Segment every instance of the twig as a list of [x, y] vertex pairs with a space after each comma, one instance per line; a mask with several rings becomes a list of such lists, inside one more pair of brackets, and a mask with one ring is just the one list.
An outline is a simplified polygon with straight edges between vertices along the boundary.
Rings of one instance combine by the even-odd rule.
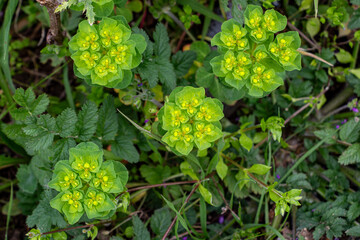
[[46, 7], [48, 11], [50, 20], [50, 27], [49, 31], [47, 35], [47, 43], [50, 44], [54, 43], [58, 45], [61, 45], [63, 41], [63, 36], [61, 30], [61, 25], [60, 14], [59, 12], [55, 13], [56, 8], [60, 5], [60, 1], [56, 0], [37, 0], [37, 2]]
[[[181, 209], [189, 202], [190, 198], [194, 193], [199, 186], [200, 185], [200, 181], [192, 190], [186, 199], [181, 208]], [[170, 225], [162, 238], [162, 240], [165, 240], [168, 234], [169, 234], [177, 219], [177, 215], [176, 215]], [[180, 213], [181, 215], [181, 212]]]
[[298, 52], [303, 55], [311, 57], [324, 63], [332, 67], [333, 67], [335, 66], [322, 58], [314, 54], [308, 52], [307, 53], [305, 49], [300, 48], [296, 50], [298, 51]]
[[110, 221], [103, 221], [105, 222], [101, 222], [94, 224], [90, 224], [78, 226], [71, 227], [67, 228], [59, 229], [56, 230], [43, 233], [40, 235], [46, 235], [55, 233], [60, 232], [71, 230], [86, 228], [90, 228], [94, 226], [103, 224], [112, 222]]

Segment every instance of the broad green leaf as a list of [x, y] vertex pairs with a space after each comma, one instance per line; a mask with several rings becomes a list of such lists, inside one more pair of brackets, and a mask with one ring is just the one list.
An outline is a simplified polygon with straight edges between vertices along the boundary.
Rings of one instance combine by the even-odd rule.
[[177, 77], [182, 77], [186, 75], [193, 64], [196, 58], [196, 53], [192, 51], [187, 51], [181, 52], [183, 51], [179, 51], [174, 55], [172, 56], [171, 61], [174, 67], [175, 72]]
[[202, 62], [204, 61], [205, 57], [209, 54], [211, 50], [209, 46], [209, 44], [204, 41], [196, 41], [191, 44], [190, 49], [191, 50], [195, 52], [197, 56], [196, 60], [201, 63]]
[[16, 176], [19, 182], [18, 185], [20, 189], [24, 192], [29, 194], [33, 194], [36, 190], [38, 185], [38, 182], [31, 168], [27, 165], [25, 165], [21, 164], [20, 167], [17, 172]]
[[157, 209], [151, 217], [150, 224], [152, 231], [159, 236], [163, 236], [170, 225], [171, 223], [171, 216], [169, 210], [166, 208], [160, 208], [162, 209]]
[[219, 158], [219, 160], [216, 166], [216, 170], [219, 176], [222, 180], [224, 179], [226, 175], [228, 170], [228, 166], [224, 163], [223, 159], [220, 155]]
[[358, 225], [353, 227], [352, 227], [346, 231], [346, 234], [349, 236], [356, 237], [360, 237], [360, 226]]
[[355, 142], [359, 137], [360, 133], [360, 123], [359, 119], [357, 122], [355, 119], [351, 119], [345, 124], [341, 127], [339, 135], [341, 140], [344, 141], [351, 143]]
[[117, 156], [123, 158], [123, 159], [129, 161], [127, 162], [135, 163], [139, 161], [139, 154], [132, 141], [128, 136], [127, 136], [120, 135], [115, 138], [115, 142], [113, 142], [112, 147], [112, 152]]
[[353, 61], [353, 57], [352, 57], [351, 53], [350, 53], [347, 51], [341, 48], [340, 47], [340, 52], [336, 53], [335, 54], [336, 59], [341, 63], [347, 64], [345, 63], [351, 63]]
[[60, 134], [61, 137], [68, 137], [72, 135], [75, 129], [75, 125], [77, 121], [77, 116], [74, 110], [70, 108], [66, 108], [56, 119], [56, 124], [57, 130]]
[[158, 184], [163, 182], [166, 178], [170, 177], [171, 173], [171, 170], [169, 166], [163, 166], [159, 165], [155, 167], [150, 166], [146, 165], [142, 165], [140, 168], [140, 170], [141, 176], [145, 178], [147, 182], [148, 182], [151, 184]]
[[169, 59], [171, 54], [171, 49], [170, 47], [168, 34], [166, 29], [164, 25], [160, 23], [158, 23], [155, 28], [155, 30], [153, 36], [155, 42], [154, 45], [154, 54], [157, 56], [167, 59]]
[[338, 160], [340, 164], [345, 165], [356, 163], [360, 163], [360, 143], [356, 143], [346, 149], [340, 156]]
[[104, 140], [114, 140], [116, 134], [118, 130], [116, 111], [114, 104], [114, 99], [110, 96], [105, 99], [105, 100], [103, 104], [99, 110], [99, 118], [97, 124], [97, 129], [96, 134]]
[[337, 131], [336, 130], [331, 128], [326, 128], [328, 129], [319, 130], [314, 132], [314, 133], [318, 138], [322, 139], [326, 139], [325, 142], [329, 144], [335, 144], [336, 142], [337, 135]]
[[247, 171], [260, 175], [265, 175], [271, 168], [271, 167], [261, 164], [255, 164], [251, 166]]
[[310, 18], [312, 19], [308, 19], [306, 25], [306, 29], [310, 36], [313, 37], [319, 33], [321, 25], [320, 20], [317, 18]]
[[201, 195], [202, 195], [204, 199], [208, 204], [213, 205], [212, 199], [212, 195], [209, 190], [205, 188], [201, 183], [199, 186], [199, 191]]
[[82, 141], [87, 141], [93, 136], [96, 131], [98, 116], [98, 111], [97, 107], [95, 103], [91, 101], [88, 101], [83, 104], [81, 111], [78, 114], [78, 120], [76, 124], [76, 131], [78, 138]]
[[252, 138], [250, 138], [244, 133], [242, 134], [241, 135], [239, 139], [239, 141], [242, 147], [243, 147], [247, 150], [250, 151], [253, 145], [253, 143], [251, 139]]

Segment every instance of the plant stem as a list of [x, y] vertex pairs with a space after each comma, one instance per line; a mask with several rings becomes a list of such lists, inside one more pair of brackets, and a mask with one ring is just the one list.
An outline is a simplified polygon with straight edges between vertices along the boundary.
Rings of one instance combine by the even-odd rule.
[[48, 44], [52, 44], [54, 43], [58, 45], [62, 44], [64, 38], [62, 34], [61, 27], [60, 12], [55, 13], [56, 8], [59, 6], [60, 1], [48, 0], [37, 0], [37, 2], [46, 7], [49, 14], [50, 24], [50, 28], [46, 38]]
[[351, 70], [352, 69], [356, 68], [356, 65], [358, 56], [360, 41], [356, 41], [354, 45], [353, 53], [352, 58], [353, 56], [353, 60], [350, 66]]
[[75, 106], [74, 101], [72, 96], [71, 87], [69, 82], [68, 71], [68, 66], [67, 63], [64, 67], [63, 72], [63, 82], [66, 94], [66, 97], [70, 107], [75, 110]]
[[193, 42], [197, 41], [196, 40], [196, 38], [188, 31], [180, 20], [171, 12], [168, 9], [164, 8], [163, 7], [163, 12], [169, 16], [182, 30], [186, 32], [186, 34], [190, 37]]

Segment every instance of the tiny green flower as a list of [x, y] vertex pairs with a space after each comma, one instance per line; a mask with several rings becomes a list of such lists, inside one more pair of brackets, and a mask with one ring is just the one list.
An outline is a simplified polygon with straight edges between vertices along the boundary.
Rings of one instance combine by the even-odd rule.
[[130, 29], [126, 22], [121, 18], [116, 17], [112, 18], [103, 18], [99, 25], [91, 25], [86, 21], [82, 21], [79, 25], [78, 33], [73, 37], [69, 43], [71, 55], [75, 65], [75, 73], [86, 80], [90, 83], [110, 87], [119, 88], [123, 88], [130, 84], [132, 78], [132, 74], [131, 70], [138, 66], [141, 61], [141, 55], [144, 51], [146, 47], [146, 42], [143, 36], [139, 34], [132, 34]]
[[100, 218], [105, 216], [109, 214], [112, 210], [116, 209], [116, 207], [114, 203], [109, 196], [109, 195], [98, 190], [93, 188], [89, 188], [84, 198], [84, 205], [85, 211], [89, 219], [96, 218]]
[[122, 191], [123, 189], [123, 185], [120, 178], [117, 175], [114, 166], [113, 161], [107, 161], [102, 164], [102, 165], [100, 169], [92, 179], [91, 183], [90, 181], [90, 186], [94, 187], [94, 188], [102, 190], [103, 192], [112, 193], [118, 193]]
[[169, 101], [165, 103], [164, 107], [160, 111], [158, 115], [159, 118], [162, 123], [162, 128], [167, 131], [163, 137], [162, 140], [178, 152], [184, 155], [188, 155], [194, 147], [196, 145], [201, 151], [211, 146], [211, 144], [222, 136], [221, 125], [219, 120], [223, 119], [222, 104], [219, 100], [210, 98], [205, 98], [205, 90], [202, 88], [184, 87], [180, 87], [173, 90], [173, 91], [169, 97]]
[[84, 212], [83, 203], [82, 205], [82, 200], [84, 196], [83, 192], [78, 190], [67, 190], [67, 191], [59, 193], [55, 198], [50, 201], [50, 205], [57, 210], [62, 213], [67, 217], [69, 224], [73, 224], [77, 222], [82, 216]]
[[48, 184], [50, 188], [52, 188], [58, 191], [64, 191], [70, 189], [77, 189], [82, 187], [82, 183], [77, 173], [73, 170], [68, 162], [63, 160], [64, 161], [60, 161], [55, 165], [54, 172], [52, 179]]
[[101, 166], [103, 159], [103, 153], [96, 144], [89, 142], [85, 143], [81, 143], [74, 148], [69, 149], [69, 162], [74, 170], [77, 171], [81, 178], [87, 182], [92, 178], [92, 174], [98, 172]]

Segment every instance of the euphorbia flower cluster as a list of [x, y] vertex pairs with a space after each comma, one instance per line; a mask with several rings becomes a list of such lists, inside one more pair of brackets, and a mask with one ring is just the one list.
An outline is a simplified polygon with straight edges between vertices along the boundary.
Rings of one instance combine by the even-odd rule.
[[69, 149], [69, 160], [62, 160], [56, 163], [52, 179], [49, 183], [50, 187], [60, 192], [55, 198], [51, 200], [50, 205], [65, 215], [70, 224], [75, 224], [85, 212], [89, 218], [105, 218], [115, 212], [116, 206], [115, 195], [123, 191], [128, 179], [128, 173], [126, 167], [119, 162], [110, 160], [103, 161], [103, 151], [95, 144], [91, 142], [81, 143], [74, 148]]
[[215, 75], [219, 77], [224, 78], [226, 83], [239, 90], [246, 86], [249, 95], [259, 97], [274, 90], [278, 87], [283, 84], [282, 78], [277, 74], [284, 71], [290, 71], [296, 69], [301, 69], [301, 55], [296, 51], [300, 46], [300, 39], [297, 32], [289, 32], [278, 34], [274, 41], [274, 33], [284, 30], [287, 22], [286, 17], [272, 9], [268, 10], [264, 13], [260, 6], [248, 5], [245, 11], [245, 28], [233, 19], [224, 22], [221, 27], [221, 32], [215, 35], [211, 42], [212, 45], [217, 45], [221, 55], [216, 57], [211, 60], [211, 64]]
[[162, 128], [167, 131], [162, 140], [177, 151], [184, 155], [188, 155], [195, 145], [197, 146], [200, 151], [209, 148], [213, 142], [220, 138], [222, 135], [221, 125], [219, 121], [223, 118], [223, 105], [219, 100], [205, 97], [205, 92], [204, 88], [197, 88], [186, 86], [188, 87], [179, 87], [173, 90], [168, 100], [158, 114], [160, 120], [162, 124]]
[[131, 70], [139, 65], [141, 61], [143, 53], [146, 47], [146, 42], [143, 36], [139, 34], [132, 34], [131, 30], [124, 19], [120, 17], [103, 18], [99, 25], [91, 25], [85, 20], [80, 23], [77, 34], [73, 37], [69, 43], [72, 58], [76, 67], [75, 71], [77, 71], [86, 79], [90, 79], [92, 84], [115, 88], [124, 88], [129, 84], [132, 78], [132, 74]]

